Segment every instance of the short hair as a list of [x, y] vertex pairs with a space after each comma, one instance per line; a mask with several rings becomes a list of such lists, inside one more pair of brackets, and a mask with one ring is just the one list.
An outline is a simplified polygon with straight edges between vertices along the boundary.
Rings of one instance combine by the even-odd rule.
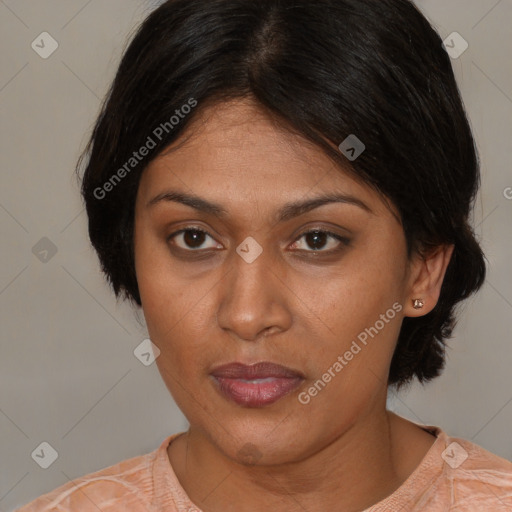
[[[456, 305], [482, 287], [487, 265], [468, 219], [480, 184], [478, 154], [448, 55], [436, 30], [410, 0], [169, 0], [150, 13], [135, 33], [122, 58], [87, 145], [77, 164], [78, 173], [87, 158], [81, 189], [88, 217], [89, 238], [99, 257], [101, 267], [117, 298], [122, 296], [141, 306], [134, 264], [133, 240], [135, 200], [141, 174], [151, 161], [180, 136], [204, 108], [236, 99], [250, 98], [283, 127], [317, 145], [344, 170], [379, 193], [398, 209], [410, 256], [447, 243], [455, 245], [436, 307], [429, 313], [418, 318], [404, 317], [390, 368], [388, 384], [399, 388], [416, 377], [422, 383], [440, 375], [445, 363], [446, 340], [453, 335]], [[352, 161], [337, 147], [352, 133], [366, 146], [361, 156]], [[136, 159], [133, 152], [145, 146], [147, 155]]]

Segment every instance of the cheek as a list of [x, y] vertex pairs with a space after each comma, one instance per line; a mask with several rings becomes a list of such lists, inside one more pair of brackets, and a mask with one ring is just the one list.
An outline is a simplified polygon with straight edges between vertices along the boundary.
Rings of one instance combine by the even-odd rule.
[[184, 314], [182, 310], [182, 288], [172, 284], [167, 267], [166, 258], [159, 241], [142, 225], [136, 225], [135, 244], [135, 267], [138, 286], [145, 318], [150, 336], [156, 340], [161, 339], [163, 333], [170, 330]]
[[[332, 272], [322, 280], [323, 284], [319, 286], [320, 281], [310, 277], [301, 280], [301, 295], [306, 298], [305, 302], [337, 333], [347, 333], [347, 329], [351, 327], [360, 329], [371, 325], [397, 301], [401, 300], [402, 294], [402, 277], [404, 270], [404, 263], [400, 254], [390, 251], [381, 253], [368, 251], [363, 248], [353, 252], [345, 259], [341, 263], [338, 269]], [[352, 331], [352, 335], [357, 334]]]
[[[161, 353], [157, 361], [158, 366], [174, 374], [179, 373], [183, 375], [198, 366], [198, 362], [208, 355], [213, 337], [212, 328], [211, 295], [215, 290], [212, 284], [204, 285], [190, 277], [185, 277], [182, 272], [171, 266], [171, 260], [165, 244], [141, 230], [136, 237], [135, 264], [143, 311], [150, 339], [157, 345]], [[209, 297], [207, 290], [211, 292]]]
[[352, 253], [340, 266], [338, 271], [331, 274], [324, 287], [314, 287], [315, 280], [303, 281], [302, 296], [308, 296], [307, 305], [313, 312], [308, 330], [313, 333], [318, 328], [318, 344], [324, 349], [317, 351], [317, 372], [327, 372], [336, 362], [339, 355], [343, 358], [341, 371], [336, 372], [340, 392], [346, 393], [347, 387], [364, 382], [371, 392], [373, 384], [379, 385], [380, 380], [387, 380], [387, 371], [401, 326], [400, 314], [402, 297], [402, 278], [405, 262], [399, 243], [394, 251], [386, 244], [387, 250], [369, 249], [362, 248]]
[[183, 289], [178, 286], [175, 279], [180, 277], [172, 267], [172, 260], [164, 234], [156, 234], [152, 227], [142, 219], [136, 224], [134, 241], [135, 245], [135, 268], [139, 290], [143, 303], [149, 311], [159, 308], [166, 308], [169, 300], [180, 295]]

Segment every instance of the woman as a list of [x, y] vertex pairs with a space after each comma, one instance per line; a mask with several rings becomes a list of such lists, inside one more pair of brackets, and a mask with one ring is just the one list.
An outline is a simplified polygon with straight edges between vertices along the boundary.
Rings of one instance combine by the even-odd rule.
[[413, 423], [386, 410], [388, 386], [399, 388], [416, 378], [424, 383], [439, 375], [444, 365], [444, 347], [455, 325], [454, 307], [480, 288], [485, 278], [485, 259], [468, 221], [479, 184], [478, 156], [449, 60], [439, 35], [409, 0], [169, 0], [148, 16], [126, 51], [89, 143], [82, 189], [89, 219], [89, 235], [113, 291], [142, 307], [161, 376], [190, 424], [188, 431], [169, 436], [156, 450], [70, 482], [19, 509], [23, 512], [68, 510], [137, 511], [368, 511], [508, 511], [512, 509], [512, 464], [468, 441], [449, 437], [441, 428]]

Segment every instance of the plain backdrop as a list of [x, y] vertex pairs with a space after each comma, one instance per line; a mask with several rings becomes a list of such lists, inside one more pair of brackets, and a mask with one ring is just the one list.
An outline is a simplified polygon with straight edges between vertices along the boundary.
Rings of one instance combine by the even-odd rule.
[[[130, 34], [156, 3], [133, 0], [0, 0], [0, 166], [1, 170], [0, 227], [2, 236], [0, 276], [1, 345], [0, 360], [0, 511], [9, 511], [75, 478], [158, 448], [165, 436], [187, 429], [187, 423], [163, 383], [154, 364], [145, 367], [134, 355], [134, 350], [147, 336], [142, 317], [126, 303], [117, 303], [100, 273], [98, 261], [87, 239], [87, 219], [80, 200], [73, 170]], [[465, 305], [449, 350], [445, 374], [425, 387], [416, 385], [399, 395], [389, 395], [389, 407], [416, 422], [443, 427], [450, 435], [466, 438], [503, 457], [512, 459], [512, 349], [511, 345], [512, 283], [510, 264], [512, 253], [512, 183], [510, 143], [512, 139], [512, 0], [423, 0], [416, 2], [444, 39], [456, 31], [470, 44], [466, 51], [452, 62], [482, 159], [482, 186], [473, 221], [489, 262], [488, 280], [481, 291]], [[59, 454], [47, 470], [39, 466], [33, 456], [45, 441]], [[38, 53], [31, 45], [43, 37], [46, 42]], [[59, 47], [45, 59], [39, 53], [51, 50], [51, 44]]]

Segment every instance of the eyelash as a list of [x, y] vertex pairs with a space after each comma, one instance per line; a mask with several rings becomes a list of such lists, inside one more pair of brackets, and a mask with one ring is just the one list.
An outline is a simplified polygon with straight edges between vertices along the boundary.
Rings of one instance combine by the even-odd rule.
[[[349, 239], [338, 234], [324, 229], [314, 228], [313, 229], [303, 232], [295, 239], [294, 244], [306, 235], [315, 233], [327, 235], [335, 239], [345, 246], [349, 246], [351, 241]], [[191, 227], [187, 227], [173, 233], [167, 237], [167, 242], [169, 242], [174, 238], [183, 233], [190, 232], [202, 233], [214, 239], [212, 235], [206, 231], [200, 228]], [[330, 250], [296, 250], [299, 252], [303, 252], [317, 254], [323, 254], [330, 255], [340, 251], [342, 249], [338, 247]], [[208, 251], [208, 249], [185, 249], [178, 247], [180, 250], [192, 253], [200, 253], [204, 251]]]

